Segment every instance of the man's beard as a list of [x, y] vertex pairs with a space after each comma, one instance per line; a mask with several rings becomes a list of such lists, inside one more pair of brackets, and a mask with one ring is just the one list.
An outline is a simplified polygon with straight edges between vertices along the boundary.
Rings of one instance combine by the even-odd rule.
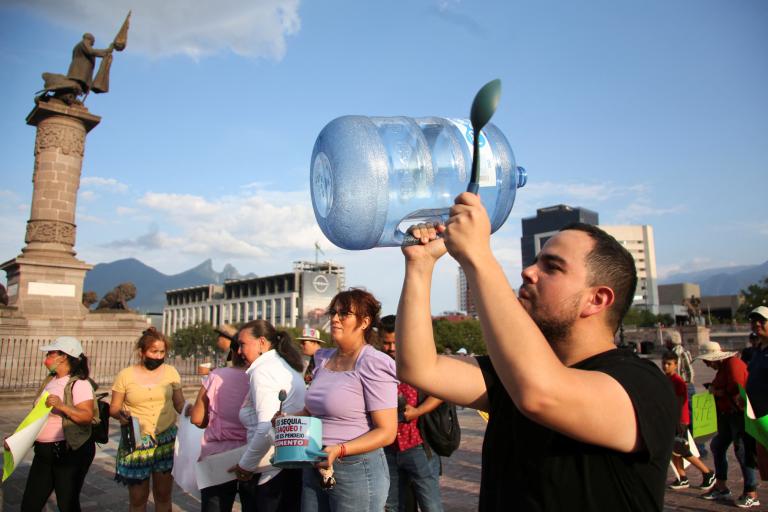
[[579, 302], [577, 297], [570, 301], [566, 301], [562, 310], [554, 315], [548, 315], [554, 318], [544, 318], [535, 311], [536, 307], [529, 313], [536, 324], [542, 332], [547, 341], [552, 345], [565, 341], [569, 338], [572, 327], [578, 316], [578, 312]]

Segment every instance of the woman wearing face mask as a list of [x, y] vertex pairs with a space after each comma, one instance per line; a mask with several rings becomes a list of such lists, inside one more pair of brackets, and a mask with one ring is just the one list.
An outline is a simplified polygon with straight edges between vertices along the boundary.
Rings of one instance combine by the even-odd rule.
[[46, 406], [53, 407], [46, 423], [34, 443], [34, 456], [25, 487], [21, 507], [22, 511], [41, 511], [50, 496], [55, 489], [59, 511], [80, 511], [79, 495], [87, 473], [95, 454], [95, 445], [91, 437], [91, 427], [94, 416], [94, 401], [93, 388], [89, 380], [88, 363], [79, 340], [65, 336], [57, 339], [51, 344], [39, 348], [47, 353], [44, 363], [51, 373], [43, 389], [49, 393], [46, 399]]
[[121, 443], [118, 449], [115, 480], [127, 485], [129, 490], [129, 511], [145, 511], [149, 495], [151, 477], [155, 511], [170, 511], [172, 507], [172, 495], [173, 479], [172, 474], [177, 412], [181, 412], [185, 403], [177, 370], [164, 362], [168, 347], [168, 340], [153, 327], [149, 327], [140, 337], [136, 347], [139, 354], [139, 362], [120, 371], [113, 385], [109, 414], [123, 425], [127, 425], [131, 416], [139, 420], [140, 433], [136, 433], [136, 448], [132, 451]]

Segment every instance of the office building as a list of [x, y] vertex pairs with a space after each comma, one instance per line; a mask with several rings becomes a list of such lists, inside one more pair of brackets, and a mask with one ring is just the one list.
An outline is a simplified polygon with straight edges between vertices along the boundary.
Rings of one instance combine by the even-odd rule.
[[560, 204], [553, 206], [537, 209], [537, 216], [522, 219], [522, 235], [521, 240], [522, 262], [524, 268], [532, 264], [536, 256], [548, 239], [554, 235], [562, 228], [569, 224], [576, 222], [598, 225], [598, 213], [587, 209]]
[[163, 332], [169, 336], [178, 329], [204, 322], [214, 325], [243, 323], [256, 319], [264, 319], [276, 326], [293, 327], [306, 325], [320, 326], [324, 320], [324, 313], [330, 301], [345, 285], [345, 270], [343, 266], [330, 262], [313, 262], [300, 261], [294, 263], [293, 272], [268, 276], [226, 281], [223, 285], [210, 284], [166, 291], [166, 304], [163, 311]]
[[651, 225], [601, 225], [600, 228], [610, 234], [626, 248], [634, 258], [638, 280], [637, 286], [632, 306], [645, 307], [655, 314], [658, 314], [660, 301], [659, 296], [653, 229]]

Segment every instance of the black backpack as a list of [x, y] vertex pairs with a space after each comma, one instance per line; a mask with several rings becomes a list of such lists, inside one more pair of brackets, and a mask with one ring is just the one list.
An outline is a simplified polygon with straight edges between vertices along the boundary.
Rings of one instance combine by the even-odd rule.
[[105, 444], [109, 442], [109, 423], [110, 417], [109, 412], [110, 404], [103, 399], [109, 394], [105, 392], [103, 393], [99, 393], [94, 396], [98, 411], [98, 423], [94, 423], [92, 426], [92, 438], [96, 443]]
[[[443, 402], [434, 411], [418, 417], [418, 427], [422, 437], [433, 451], [439, 455], [444, 457], [448, 457], [459, 447], [461, 438], [461, 432], [456, 407], [453, 403]], [[427, 397], [419, 392], [419, 404]]]

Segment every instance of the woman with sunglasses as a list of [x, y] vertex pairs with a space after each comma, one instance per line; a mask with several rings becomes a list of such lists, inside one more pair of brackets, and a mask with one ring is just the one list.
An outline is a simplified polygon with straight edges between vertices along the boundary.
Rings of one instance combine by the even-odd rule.
[[21, 507], [21, 511], [39, 511], [43, 509], [51, 493], [55, 489], [58, 508], [62, 511], [80, 511], [79, 497], [86, 475], [95, 455], [95, 444], [91, 437], [92, 421], [94, 417], [94, 396], [89, 374], [88, 362], [78, 339], [63, 335], [50, 344], [39, 348], [47, 353], [44, 363], [50, 374], [44, 385], [44, 390], [48, 392], [45, 404], [52, 408], [45, 425], [38, 435], [34, 444], [34, 456], [25, 487]]
[[[320, 418], [323, 424], [323, 442], [328, 458], [315, 469], [305, 469], [303, 474], [302, 511], [313, 512], [321, 510], [359, 512], [377, 512], [384, 509], [389, 487], [389, 474], [383, 448], [395, 440], [397, 428], [397, 385], [395, 365], [392, 359], [369, 344], [373, 336], [373, 327], [378, 324], [380, 304], [370, 292], [359, 289], [351, 289], [335, 295], [328, 310], [332, 339], [338, 348], [320, 349], [314, 354], [316, 366], [312, 383], [307, 392], [305, 410], [299, 413]], [[328, 467], [333, 470], [331, 479]]]

